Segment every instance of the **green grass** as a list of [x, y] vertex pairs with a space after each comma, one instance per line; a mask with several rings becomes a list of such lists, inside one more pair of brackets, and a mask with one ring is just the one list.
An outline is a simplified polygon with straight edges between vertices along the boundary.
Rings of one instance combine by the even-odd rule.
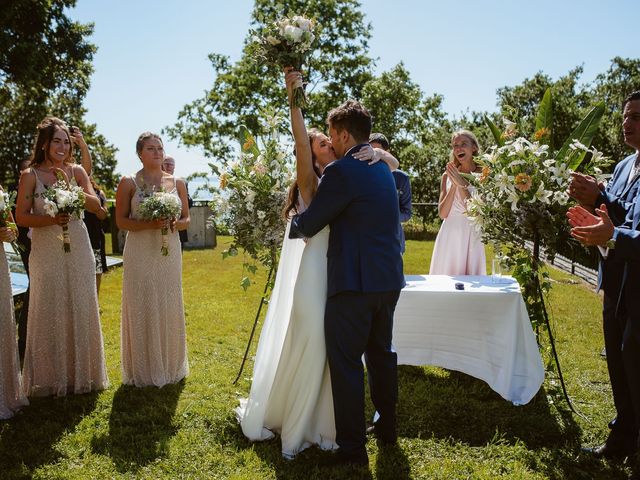
[[[0, 478], [81, 479], [89, 478], [300, 479], [406, 479], [410, 478], [445, 479], [481, 478], [550, 479], [626, 478], [626, 469], [579, 454], [580, 444], [595, 444], [606, 437], [606, 424], [614, 415], [605, 361], [598, 355], [602, 347], [600, 300], [589, 287], [554, 269], [550, 305], [563, 370], [574, 404], [589, 420], [571, 414], [563, 400], [556, 375], [548, 370], [544, 386], [528, 406], [514, 407], [480, 381], [463, 374], [432, 367], [400, 366], [399, 446], [382, 448], [371, 439], [367, 445], [371, 460], [369, 471], [319, 466], [328, 454], [311, 448], [290, 463], [281, 459], [278, 439], [252, 445], [244, 438], [232, 412], [239, 396], [247, 396], [252, 366], [250, 362], [238, 385], [233, 385], [262, 289], [254, 285], [245, 294], [239, 286], [242, 258], [221, 260], [221, 249], [184, 252], [184, 289], [191, 374], [181, 384], [160, 389], [123, 387], [120, 382], [119, 321], [122, 269], [115, 269], [104, 277], [100, 300], [108, 369], [112, 386], [102, 393], [53, 398], [37, 399], [10, 421], [0, 422]], [[408, 241], [404, 270], [409, 274], [427, 273], [433, 243]], [[550, 359], [543, 341], [545, 363]], [[229, 238], [222, 238], [218, 242], [222, 248]], [[373, 411], [367, 399], [367, 416]]]

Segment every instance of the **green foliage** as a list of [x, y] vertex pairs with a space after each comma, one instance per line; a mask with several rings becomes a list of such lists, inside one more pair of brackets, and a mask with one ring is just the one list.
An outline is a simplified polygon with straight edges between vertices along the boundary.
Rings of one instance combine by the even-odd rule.
[[[308, 105], [305, 114], [310, 124], [320, 126], [324, 125], [327, 112], [348, 98], [360, 98], [363, 86], [371, 77], [372, 60], [368, 55], [368, 45], [370, 25], [366, 24], [358, 0], [288, 0], [277, 4], [268, 0], [256, 0], [252, 15], [251, 28], [260, 33], [265, 25], [285, 15], [302, 14], [315, 20], [320, 26], [313, 53], [304, 69], [305, 79], [308, 83], [307, 91]], [[233, 149], [232, 140], [236, 138], [237, 127], [240, 123], [260, 137], [266, 132], [260, 121], [260, 110], [269, 107], [282, 110], [288, 105], [282, 72], [265, 64], [257, 64], [250, 54], [251, 37], [247, 37], [241, 58], [232, 65], [227, 57], [213, 53], [209, 56], [215, 75], [214, 83], [204, 96], [185, 106], [178, 116], [178, 122], [164, 130], [171, 138], [177, 139], [189, 146], [199, 145], [206, 155], [216, 163], [230, 156]]]
[[568, 157], [566, 161], [572, 170], [578, 170], [587, 153], [585, 150], [581, 150], [575, 149], [571, 152], [570, 145], [576, 140], [587, 147], [591, 145], [593, 139], [598, 129], [605, 108], [603, 101], [594, 106], [571, 133], [555, 157], [559, 160], [563, 160]]
[[97, 180], [108, 190], [115, 188], [113, 173], [115, 165], [115, 150], [97, 130], [96, 125], [88, 124], [83, 120], [86, 111], [81, 104], [89, 88], [90, 76], [93, 70], [91, 62], [97, 48], [86, 39], [93, 33], [93, 25], [74, 22], [66, 14], [66, 9], [74, 7], [76, 0], [52, 0], [45, 2], [37, 0], [22, 0], [7, 3], [0, 11], [0, 184], [16, 184], [18, 176], [18, 163], [29, 156], [33, 144], [36, 125], [47, 115], [56, 115], [68, 123], [80, 127], [93, 154]]
[[536, 118], [535, 133], [535, 139], [540, 141], [540, 143], [549, 144], [551, 134], [553, 127], [553, 101], [551, 88], [548, 88], [545, 92], [539, 106]]

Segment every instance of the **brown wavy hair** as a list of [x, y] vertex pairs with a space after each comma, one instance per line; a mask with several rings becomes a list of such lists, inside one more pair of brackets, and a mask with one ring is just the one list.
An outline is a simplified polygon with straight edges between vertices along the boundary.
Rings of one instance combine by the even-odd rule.
[[[287, 201], [283, 213], [284, 218], [287, 220], [292, 216], [298, 213], [297, 205], [299, 194], [299, 187], [296, 179], [290, 186], [288, 192]], [[312, 128], [307, 131], [310, 146], [312, 146], [315, 140], [322, 132], [316, 128]], [[318, 178], [321, 178], [321, 173], [316, 164], [316, 157], [311, 147], [312, 161], [313, 168]]]
[[73, 163], [73, 144], [68, 126], [64, 121], [56, 117], [50, 116], [46, 116], [37, 127], [37, 133], [32, 153], [30, 159], [29, 166], [37, 166], [43, 164], [47, 159], [48, 150], [54, 134], [58, 130], [62, 130], [68, 137], [70, 144], [70, 149], [69, 156], [65, 159], [65, 163]]

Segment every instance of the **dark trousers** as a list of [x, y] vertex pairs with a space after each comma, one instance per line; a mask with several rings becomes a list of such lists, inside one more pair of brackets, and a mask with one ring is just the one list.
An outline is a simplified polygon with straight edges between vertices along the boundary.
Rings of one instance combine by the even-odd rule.
[[603, 306], [603, 325], [608, 369], [617, 416], [612, 429], [610, 437], [612, 441], [625, 443], [630, 447], [635, 447], [638, 439], [640, 411], [640, 345], [637, 332], [632, 332], [633, 326], [623, 297], [616, 315], [616, 306], [618, 299], [618, 292], [614, 290], [609, 294], [605, 291]]
[[336, 429], [336, 442], [344, 454], [356, 456], [366, 455], [366, 430], [364, 406], [364, 373], [361, 357], [365, 355], [372, 401], [376, 409], [380, 414], [380, 422], [395, 431], [395, 411], [398, 397], [397, 356], [392, 346], [393, 315], [400, 291], [369, 293], [343, 292], [328, 298], [325, 313], [325, 333], [332, 388]]
[[[24, 361], [24, 356], [26, 348], [27, 325], [29, 301], [30, 285], [23, 297], [22, 302], [22, 306], [17, 319], [18, 325], [18, 347], [20, 359]], [[28, 231], [29, 230], [19, 226], [19, 233], [18, 240], [25, 249], [20, 251], [20, 254], [27, 276], [29, 276], [29, 257], [31, 249], [31, 242], [27, 235]]]

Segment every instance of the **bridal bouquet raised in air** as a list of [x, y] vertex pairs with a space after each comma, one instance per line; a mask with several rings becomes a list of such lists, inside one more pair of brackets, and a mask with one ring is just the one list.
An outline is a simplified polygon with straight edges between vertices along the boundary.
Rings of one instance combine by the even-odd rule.
[[[181, 211], [181, 203], [179, 199], [176, 195], [161, 191], [153, 192], [142, 201], [139, 207], [138, 213], [141, 218], [147, 221], [164, 220], [173, 220], [179, 218]], [[161, 227], [162, 243], [161, 250], [162, 256], [168, 256], [169, 252], [168, 245], [168, 227]]]
[[[289, 67], [300, 70], [310, 54], [315, 37], [313, 20], [298, 15], [286, 17], [267, 25], [260, 32], [254, 32], [256, 40], [251, 46], [252, 53], [256, 59], [261, 59], [282, 69]], [[304, 108], [307, 102], [302, 83], [294, 89], [291, 102], [294, 107]]]
[[[54, 217], [59, 214], [67, 214], [73, 216], [81, 217], [85, 208], [85, 192], [80, 186], [69, 184], [63, 176], [59, 173], [56, 175], [58, 179], [53, 185], [47, 187], [40, 195], [44, 202], [44, 210], [47, 215]], [[68, 229], [68, 224], [62, 225], [63, 235], [63, 250], [68, 254], [71, 250]]]

